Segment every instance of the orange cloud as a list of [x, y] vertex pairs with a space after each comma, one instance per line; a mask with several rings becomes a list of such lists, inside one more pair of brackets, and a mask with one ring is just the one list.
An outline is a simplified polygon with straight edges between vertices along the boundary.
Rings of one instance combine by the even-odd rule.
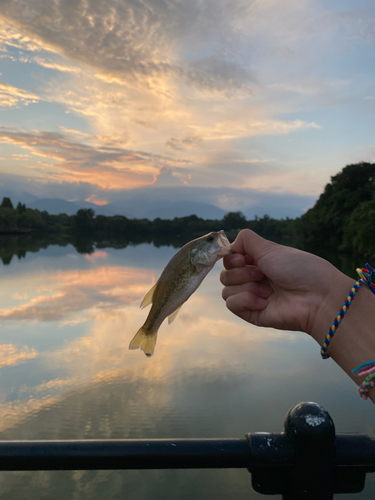
[[0, 368], [4, 367], [18, 364], [24, 360], [36, 358], [39, 355], [35, 349], [25, 346], [21, 348], [18, 348], [12, 344], [0, 344]]
[[[28, 279], [25, 283], [22, 277], [5, 277], [0, 293], [6, 297], [12, 287], [18, 290], [21, 281], [28, 295], [24, 297], [23, 307], [8, 307], [7, 320], [34, 319], [41, 321], [53, 318], [60, 321], [60, 326], [65, 326], [85, 311], [89, 312], [90, 322], [81, 337], [66, 341], [60, 348], [40, 354], [39, 359], [45, 373], [58, 371], [65, 374], [57, 378], [46, 379], [34, 387], [25, 385], [18, 400], [0, 403], [0, 430], [14, 426], [26, 417], [39, 412], [46, 407], [53, 408], [74, 392], [102, 386], [115, 383], [143, 381], [148, 387], [152, 384], [162, 384], [175, 373], [179, 377], [202, 370], [206, 372], [212, 370], [221, 372], [225, 368], [249, 364], [249, 359], [260, 358], [266, 354], [268, 360], [279, 355], [274, 343], [280, 338], [294, 340], [298, 334], [258, 328], [246, 324], [230, 315], [221, 299], [218, 278], [219, 269], [213, 269], [200, 288], [183, 307], [174, 323], [169, 326], [166, 321], [160, 329], [156, 352], [152, 359], [147, 359], [142, 352], [128, 350], [129, 341], [145, 319], [148, 311], [139, 309], [140, 301], [155, 279], [154, 272], [146, 269], [103, 266], [84, 270], [36, 272], [28, 275]], [[3, 355], [5, 366], [35, 356], [36, 352], [29, 348], [16, 349], [11, 346], [0, 347], [0, 361]], [[148, 391], [141, 399], [153, 405], [154, 391]], [[25, 401], [24, 394], [34, 396]], [[45, 314], [45, 308], [50, 308], [50, 314]], [[168, 390], [164, 397], [170, 397]]]
[[43, 383], [33, 389], [36, 393], [41, 392], [48, 391], [52, 389], [59, 389], [63, 388], [66, 389], [67, 387], [74, 386], [75, 384], [75, 380], [71, 378], [67, 378], [63, 379], [53, 379]]
[[85, 201], [90, 202], [96, 205], [100, 206], [104, 206], [108, 204], [108, 201], [104, 200], [99, 200], [95, 198], [95, 195], [91, 195], [91, 196], [85, 199]]
[[[61, 272], [45, 274], [42, 279], [38, 276], [28, 280], [29, 289], [24, 290], [25, 296], [23, 303], [19, 304], [20, 297], [17, 296], [17, 305], [0, 308], [0, 320], [32, 320], [40, 322], [49, 321], [63, 321], [80, 318], [80, 314], [92, 314], [94, 310], [103, 310], [120, 308], [127, 304], [139, 304], [142, 298], [152, 285], [153, 277], [148, 271], [119, 267], [99, 267], [91, 270]], [[97, 251], [90, 257], [90, 261], [95, 262], [98, 258], [102, 259], [107, 256], [106, 252]]]
[[0, 83], [0, 107], [7, 107], [5, 108], [15, 107], [21, 104], [26, 106], [31, 103], [36, 103], [40, 101], [40, 97], [32, 93], [5, 83]]
[[88, 144], [76, 142], [69, 137], [60, 133], [44, 132], [17, 132], [0, 126], [0, 142], [16, 145], [30, 151], [34, 155], [52, 159], [56, 161], [48, 176], [50, 181], [69, 182], [86, 182], [104, 189], [128, 189], [145, 185], [151, 184], [159, 164], [163, 161], [163, 157], [145, 152], [128, 150], [119, 147], [101, 146], [93, 146]]
[[94, 253], [90, 254], [86, 254], [85, 257], [88, 260], [93, 262], [97, 259], [103, 259], [108, 257], [108, 253], [104, 251], [95, 251]]
[[45, 60], [45, 59], [39, 57], [35, 57], [29, 62], [34, 62], [44, 67], [49, 69], [53, 69], [62, 72], [74, 73], [78, 73], [80, 72], [80, 68], [76, 66], [72, 66], [56, 62], [56, 61]]

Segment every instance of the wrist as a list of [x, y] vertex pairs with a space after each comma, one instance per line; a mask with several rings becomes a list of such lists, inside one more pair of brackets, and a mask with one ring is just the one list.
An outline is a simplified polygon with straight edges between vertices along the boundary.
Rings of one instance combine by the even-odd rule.
[[335, 271], [327, 283], [327, 290], [318, 297], [316, 298], [311, 317], [309, 322], [308, 333], [317, 343], [321, 345], [327, 334], [331, 326], [347, 297], [355, 281], [355, 280], [335, 269]]
[[[364, 381], [363, 386], [359, 387], [359, 394], [365, 399], [369, 398], [375, 403], [375, 392], [370, 390], [374, 381], [364, 380], [367, 373], [352, 374], [361, 366], [370, 364], [375, 358], [375, 337], [374, 333], [375, 315], [375, 296], [367, 290], [365, 286], [358, 287], [356, 294], [351, 293], [351, 301], [347, 300], [349, 293], [355, 290], [353, 280], [341, 278], [336, 287], [337, 291], [331, 293], [329, 298], [319, 312], [320, 319], [312, 330], [311, 335], [320, 345], [324, 345], [323, 355], [327, 354], [355, 381], [358, 386]], [[349, 280], [346, 297], [333, 315], [332, 310], [339, 299], [340, 289], [344, 293], [343, 285], [347, 285]], [[335, 325], [335, 329], [330, 330], [330, 338], [326, 335], [336, 317], [338, 321]], [[326, 321], [331, 312], [331, 321], [322, 327], [322, 322]], [[345, 301], [347, 313], [343, 314], [342, 306]], [[322, 342], [327, 337], [327, 342]]]

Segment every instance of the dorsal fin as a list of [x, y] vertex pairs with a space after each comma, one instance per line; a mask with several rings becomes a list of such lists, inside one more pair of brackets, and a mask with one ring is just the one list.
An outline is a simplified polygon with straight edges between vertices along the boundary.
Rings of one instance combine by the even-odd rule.
[[153, 286], [147, 293], [143, 299], [141, 303], [140, 308], [142, 309], [153, 302], [153, 295], [155, 291], [157, 283], [156, 282]]
[[177, 315], [181, 307], [181, 305], [177, 310], [172, 313], [168, 318], [168, 324], [171, 324], [173, 322]]

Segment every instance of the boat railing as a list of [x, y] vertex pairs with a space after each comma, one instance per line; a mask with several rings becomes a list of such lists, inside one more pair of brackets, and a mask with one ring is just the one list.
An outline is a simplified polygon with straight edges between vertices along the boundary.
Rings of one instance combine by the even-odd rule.
[[163, 469], [244, 468], [250, 472], [252, 485], [256, 492], [266, 495], [282, 495], [283, 500], [328, 500], [340, 493], [357, 493], [363, 490], [367, 473], [375, 472], [375, 440], [365, 434], [355, 433], [336, 433], [333, 421], [327, 411], [315, 402], [297, 404], [289, 410], [285, 418], [283, 433], [262, 432], [249, 433], [239, 439], [146, 439], [27, 441], [0, 441], [0, 470], [26, 471], [35, 470]]

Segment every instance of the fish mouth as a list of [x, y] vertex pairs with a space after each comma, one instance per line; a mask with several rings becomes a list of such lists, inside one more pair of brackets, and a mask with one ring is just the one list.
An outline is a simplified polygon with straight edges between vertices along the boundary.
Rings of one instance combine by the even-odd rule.
[[234, 253], [231, 247], [231, 245], [223, 229], [218, 232], [218, 237], [217, 241], [220, 247], [220, 249], [218, 253], [218, 256], [223, 257], [230, 254]]

